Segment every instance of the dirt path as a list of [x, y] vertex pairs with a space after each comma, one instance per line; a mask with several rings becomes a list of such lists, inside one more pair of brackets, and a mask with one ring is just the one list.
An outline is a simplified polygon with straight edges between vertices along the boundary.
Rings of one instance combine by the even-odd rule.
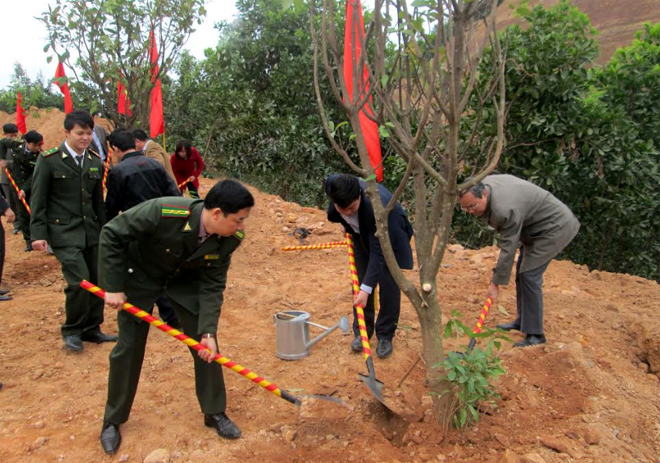
[[[657, 314], [660, 310], [660, 288], [655, 282], [624, 275], [593, 272], [569, 262], [553, 262], [545, 276], [547, 346], [519, 350], [506, 347], [503, 356], [507, 373], [496, 386], [501, 396], [497, 407], [466, 432], [454, 431], [443, 439], [429, 417], [430, 402], [424, 388], [424, 368], [419, 364], [398, 391], [396, 385], [417, 358], [421, 345], [419, 325], [411, 305], [405, 300], [393, 356], [386, 360], [375, 359], [378, 377], [385, 382], [388, 394], [404, 404], [418, 419], [411, 423], [387, 416], [356, 375], [365, 370], [361, 356], [350, 353], [350, 337], [334, 333], [312, 348], [311, 357], [289, 362], [276, 358], [273, 314], [286, 309], [308, 310], [315, 322], [330, 326], [349, 313], [351, 298], [346, 254], [342, 249], [289, 253], [279, 251], [280, 246], [298, 243], [284, 228], [315, 227], [310, 244], [342, 239], [337, 226], [325, 223], [324, 212], [287, 203], [253, 190], [258, 202], [248, 223], [246, 240], [234, 256], [218, 335], [222, 353], [295, 394], [331, 393], [353, 406], [353, 412], [326, 406], [299, 409], [225, 369], [230, 415], [243, 431], [243, 439], [225, 442], [204, 426], [195, 397], [190, 355], [178, 342], [157, 331], [151, 332], [140, 386], [129, 422], [122, 427], [123, 441], [118, 456], [105, 456], [98, 442], [105, 399], [109, 345], [86, 345], [82, 355], [64, 353], [58, 328], [63, 318], [63, 282], [57, 260], [38, 252], [24, 253], [22, 239], [9, 233], [5, 281], [12, 287], [13, 301], [1, 304], [0, 375], [0, 462], [142, 462], [154, 449], [168, 449], [170, 462], [222, 461], [226, 463], [250, 461], [291, 462], [569, 462], [657, 462], [660, 449], [660, 395]], [[470, 325], [477, 317], [497, 249], [448, 253], [439, 281], [441, 305], [447, 312], [458, 308]], [[486, 324], [505, 322], [516, 309], [513, 285], [504, 290], [500, 307], [493, 307]], [[106, 310], [105, 332], [116, 332], [115, 314]]]

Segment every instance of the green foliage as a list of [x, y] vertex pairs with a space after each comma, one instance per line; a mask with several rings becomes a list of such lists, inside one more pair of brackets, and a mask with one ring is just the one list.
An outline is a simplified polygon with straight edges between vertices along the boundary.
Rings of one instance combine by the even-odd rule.
[[[199, 145], [208, 146], [207, 160], [211, 168], [249, 182], [269, 192], [306, 205], [319, 205], [325, 202], [320, 180], [333, 172], [345, 170], [344, 162], [332, 149], [324, 134], [317, 108], [312, 76], [313, 60], [309, 30], [309, 14], [307, 8], [283, 7], [280, 0], [239, 0], [236, 4], [239, 13], [236, 22], [217, 24], [220, 37], [217, 48], [206, 50], [206, 59], [199, 63], [184, 55], [178, 63], [178, 78], [164, 89], [171, 137], [184, 137], [192, 139]], [[338, 122], [343, 119], [330, 97], [325, 104], [332, 112], [331, 117]], [[329, 89], [325, 85], [324, 92], [329, 96]]]
[[[508, 54], [506, 77], [509, 105], [509, 117], [505, 128], [507, 144], [498, 167], [499, 173], [509, 173], [529, 180], [548, 190], [569, 206], [581, 222], [581, 231], [562, 256], [597, 269], [635, 274], [660, 279], [660, 223], [657, 219], [660, 209], [658, 150], [660, 146], [660, 109], [656, 103], [660, 97], [660, 26], [647, 25], [631, 46], [617, 51], [608, 66], [601, 70], [595, 67], [596, 48], [588, 18], [565, 0], [554, 7], [519, 11], [528, 24], [525, 29], [515, 26], [507, 28]], [[464, 214], [457, 214], [454, 223], [457, 240], [473, 248], [493, 244], [493, 231]], [[495, 130], [493, 123], [486, 118], [481, 129], [484, 138]], [[486, 162], [475, 155], [475, 151], [465, 156], [469, 163]], [[466, 130], [477, 122], [467, 117]]]
[[38, 74], [34, 81], [31, 80], [24, 69], [19, 63], [14, 63], [14, 72], [10, 84], [6, 89], [0, 90], [0, 110], [11, 114], [16, 111], [17, 94], [20, 92], [22, 97], [22, 105], [25, 110], [31, 107], [44, 108], [51, 108], [55, 107], [63, 110], [63, 98], [61, 94], [53, 93], [51, 90], [50, 82], [46, 82], [42, 74]]
[[[149, 35], [153, 26], [158, 53], [159, 77], [166, 75], [175, 61], [187, 39], [206, 12], [204, 8], [205, 0], [101, 0], [93, 2], [85, 0], [55, 0], [39, 18], [46, 26], [48, 33], [48, 42], [43, 51], [54, 53], [58, 60], [67, 64], [73, 75], [68, 75], [75, 107], [89, 107], [93, 112], [101, 111], [117, 124], [148, 126], [149, 117], [149, 94], [153, 86], [149, 53]], [[125, 85], [131, 104], [132, 117], [126, 119], [117, 113], [117, 84], [120, 80]], [[48, 62], [52, 61], [55, 56], [50, 54]]]
[[505, 373], [500, 359], [495, 352], [500, 349], [502, 341], [511, 341], [505, 336], [503, 331], [486, 328], [480, 333], [475, 333], [460, 321], [460, 315], [454, 310], [450, 319], [446, 324], [444, 334], [445, 339], [461, 334], [480, 339], [486, 344], [483, 348], [478, 346], [471, 350], [466, 348], [463, 352], [449, 352], [443, 363], [433, 366], [437, 368], [444, 367], [446, 376], [451, 388], [443, 393], [451, 393], [455, 400], [453, 412], [453, 422], [456, 428], [463, 428], [477, 422], [479, 418], [478, 408], [480, 403], [488, 402], [492, 403], [492, 399], [499, 397], [492, 385], [497, 378]]

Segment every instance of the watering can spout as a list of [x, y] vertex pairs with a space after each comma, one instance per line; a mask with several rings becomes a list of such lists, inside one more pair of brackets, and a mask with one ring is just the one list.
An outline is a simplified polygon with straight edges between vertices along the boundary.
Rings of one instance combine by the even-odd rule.
[[305, 349], [308, 350], [316, 344], [325, 337], [334, 331], [339, 327], [344, 334], [348, 333], [349, 325], [348, 318], [344, 315], [337, 324], [330, 328], [325, 327], [314, 323], [308, 322], [306, 323], [316, 326], [325, 330], [322, 334], [311, 340], [305, 344]]

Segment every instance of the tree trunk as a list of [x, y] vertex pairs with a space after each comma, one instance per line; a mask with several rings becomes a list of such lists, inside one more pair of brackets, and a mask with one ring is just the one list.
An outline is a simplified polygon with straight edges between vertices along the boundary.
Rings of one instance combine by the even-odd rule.
[[417, 309], [422, 336], [423, 350], [423, 358], [427, 367], [426, 382], [428, 388], [433, 394], [433, 410], [436, 420], [446, 434], [452, 422], [454, 403], [454, 395], [450, 392], [451, 386], [446, 377], [443, 363], [445, 358], [443, 346], [443, 326], [441, 309], [437, 300], [437, 295], [434, 287], [429, 293], [425, 293], [424, 300], [428, 307]]

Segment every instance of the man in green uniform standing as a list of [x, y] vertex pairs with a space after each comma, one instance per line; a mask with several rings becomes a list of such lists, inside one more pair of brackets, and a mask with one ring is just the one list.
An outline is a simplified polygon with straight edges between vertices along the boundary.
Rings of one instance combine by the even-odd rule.
[[82, 341], [98, 343], [116, 341], [117, 337], [101, 333], [100, 326], [103, 322], [103, 301], [80, 288], [80, 282], [84, 279], [97, 283], [98, 255], [98, 246], [100, 230], [105, 221], [102, 186], [103, 165], [97, 154], [87, 148], [92, 141], [93, 119], [87, 111], [76, 110], [66, 116], [64, 122], [66, 139], [59, 147], [42, 154], [37, 161], [32, 182], [32, 199], [31, 234], [33, 249], [46, 251], [49, 243], [62, 267], [62, 271], [67, 284], [65, 291], [66, 300], [65, 305], [66, 319], [61, 329], [65, 347], [72, 352], [81, 352], [83, 347]]
[[[17, 125], [12, 123], [3, 124], [3, 137], [0, 141], [0, 186], [2, 190], [2, 194], [8, 202], [9, 206], [13, 211], [17, 211], [17, 204], [18, 198], [16, 192], [10, 183], [4, 168], [11, 170], [13, 163], [13, 151], [19, 149], [23, 144]], [[14, 221], [14, 227], [13, 234], [18, 234], [20, 231], [20, 226], [18, 221]]]
[[[216, 333], [231, 256], [243, 239], [243, 224], [254, 204], [254, 198], [244, 186], [234, 180], [222, 180], [211, 189], [204, 200], [174, 197], [152, 199], [131, 208], [107, 223], [101, 233], [99, 274], [101, 286], [106, 290], [106, 306], [120, 310], [127, 300], [143, 310], [151, 312], [155, 301], [164, 292], [170, 300], [185, 333], [209, 349], [198, 353], [191, 349], [194, 360], [196, 391], [206, 427], [213, 427], [222, 438], [234, 439], [241, 436], [241, 430], [225, 415], [226, 395], [221, 365], [211, 363], [217, 351]], [[150, 325], [121, 310], [118, 314], [119, 340], [110, 355], [108, 394], [100, 440], [105, 453], [114, 454], [121, 444], [120, 425], [128, 420], [138, 384]]]
[[33, 251], [30, 234], [30, 214], [21, 200], [25, 200], [29, 206], [31, 195], [32, 178], [38, 157], [41, 152], [43, 144], [43, 136], [38, 132], [33, 130], [26, 133], [24, 136], [25, 143], [19, 148], [13, 150], [13, 161], [12, 166], [9, 170], [19, 190], [17, 197], [16, 212], [17, 218], [26, 243], [26, 247], [25, 251]]

